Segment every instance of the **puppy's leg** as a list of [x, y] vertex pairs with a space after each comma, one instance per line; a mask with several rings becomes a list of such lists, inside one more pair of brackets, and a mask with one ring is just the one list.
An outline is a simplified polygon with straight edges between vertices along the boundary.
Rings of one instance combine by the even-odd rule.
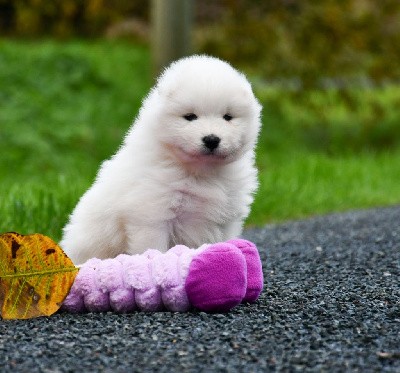
[[243, 225], [242, 221], [233, 221], [226, 224], [223, 230], [224, 237], [223, 240], [226, 240], [239, 237], [242, 233]]
[[169, 248], [169, 236], [167, 227], [162, 225], [158, 225], [154, 226], [135, 226], [127, 227], [128, 246], [125, 253], [132, 255], [137, 254], [141, 254], [148, 249], [156, 249], [162, 252], [166, 252]]

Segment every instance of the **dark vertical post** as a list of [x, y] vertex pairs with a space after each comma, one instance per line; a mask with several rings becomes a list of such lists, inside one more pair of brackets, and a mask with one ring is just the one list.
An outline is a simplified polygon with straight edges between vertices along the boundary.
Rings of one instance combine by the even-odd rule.
[[193, 16], [193, 0], [152, 0], [152, 47], [153, 69], [153, 75], [158, 75], [161, 70], [172, 61], [191, 53], [191, 32]]

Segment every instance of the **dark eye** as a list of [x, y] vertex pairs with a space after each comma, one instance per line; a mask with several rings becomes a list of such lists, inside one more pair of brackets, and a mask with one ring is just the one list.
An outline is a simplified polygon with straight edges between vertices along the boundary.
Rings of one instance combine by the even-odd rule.
[[223, 117], [224, 120], [229, 121], [233, 119], [233, 117], [229, 114], [225, 114]]
[[182, 117], [188, 121], [192, 121], [197, 119], [198, 118], [196, 114], [192, 113], [190, 113], [185, 115]]

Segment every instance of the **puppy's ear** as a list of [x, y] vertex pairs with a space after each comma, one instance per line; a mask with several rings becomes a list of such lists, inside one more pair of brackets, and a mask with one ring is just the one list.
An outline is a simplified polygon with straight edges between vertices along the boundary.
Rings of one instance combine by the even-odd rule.
[[173, 68], [175, 64], [173, 63], [169, 68], [165, 68], [164, 70], [158, 78], [157, 81], [156, 87], [155, 87], [157, 92], [160, 96], [165, 98], [168, 99], [172, 98], [172, 97], [176, 91], [177, 87], [176, 78], [175, 79], [175, 74], [173, 74]]
[[159, 95], [160, 96], [166, 99], [172, 99], [176, 90], [176, 88], [171, 86], [167, 87], [164, 85], [160, 85], [156, 87], [157, 92]]
[[253, 91], [253, 88], [251, 84], [241, 72], [240, 74], [243, 80], [243, 85], [240, 90], [240, 94], [242, 95], [242, 98], [244, 98], [251, 102], [253, 108], [258, 115], [260, 115], [262, 108], [261, 104], [260, 104], [255, 95]]

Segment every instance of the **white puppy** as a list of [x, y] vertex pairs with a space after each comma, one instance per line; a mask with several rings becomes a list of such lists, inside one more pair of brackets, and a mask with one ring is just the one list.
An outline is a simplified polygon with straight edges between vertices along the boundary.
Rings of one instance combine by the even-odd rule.
[[76, 265], [92, 257], [103, 258], [114, 257], [120, 253], [137, 254], [151, 247], [165, 252], [177, 243], [196, 248], [204, 243], [223, 241], [241, 235], [243, 220], [247, 217], [257, 184], [257, 173], [254, 163], [254, 149], [260, 127], [260, 107], [246, 78], [228, 64], [218, 59], [206, 56], [192, 56], [173, 63], [162, 75], [143, 103], [138, 116], [117, 153], [109, 160], [104, 162], [93, 185], [81, 198], [64, 230], [64, 235], [60, 245]]

